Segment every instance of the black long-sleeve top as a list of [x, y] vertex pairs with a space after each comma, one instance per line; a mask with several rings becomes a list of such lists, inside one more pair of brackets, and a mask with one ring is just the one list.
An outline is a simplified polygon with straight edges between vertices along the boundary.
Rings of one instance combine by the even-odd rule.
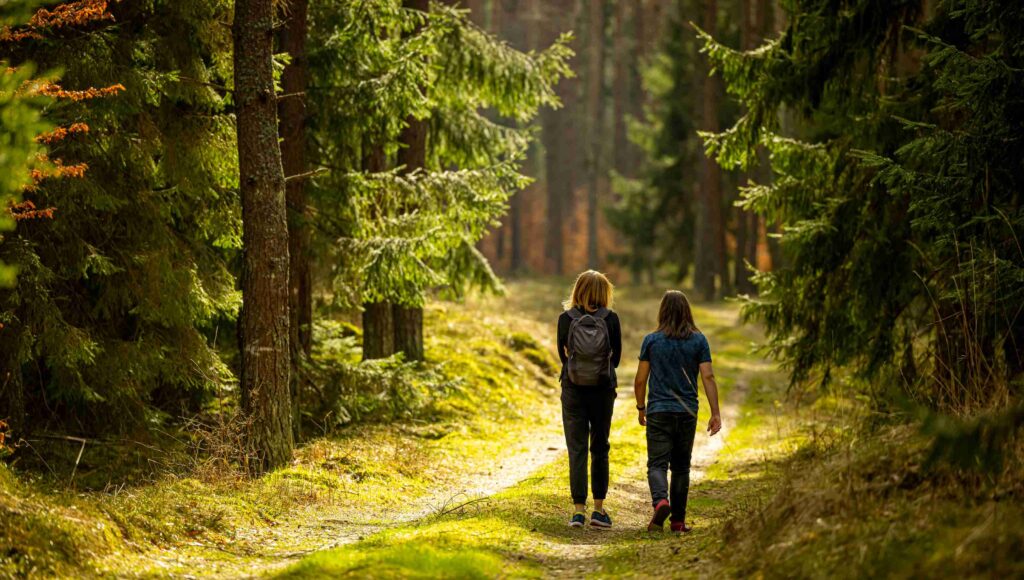
[[[561, 381], [564, 385], [571, 385], [567, 375], [566, 365], [567, 361], [566, 347], [570, 325], [572, 320], [567, 310], [558, 317], [557, 330], [557, 349], [562, 364]], [[611, 361], [613, 369], [617, 368], [620, 362], [622, 348], [620, 320], [614, 311], [610, 311], [605, 319], [608, 330], [612, 352]], [[615, 388], [615, 378], [613, 374], [613, 384], [607, 386]], [[577, 308], [581, 312], [585, 311], [581, 308]]]

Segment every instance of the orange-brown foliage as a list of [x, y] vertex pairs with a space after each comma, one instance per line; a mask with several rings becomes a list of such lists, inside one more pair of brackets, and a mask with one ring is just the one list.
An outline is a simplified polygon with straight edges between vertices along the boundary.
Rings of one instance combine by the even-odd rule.
[[42, 209], [38, 209], [34, 203], [29, 199], [19, 203], [11, 203], [7, 209], [8, 213], [17, 221], [32, 219], [52, 219], [56, 208], [52, 207]]
[[45, 83], [34, 87], [34, 93], [54, 98], [76, 101], [87, 100], [97, 98], [111, 96], [126, 89], [123, 85], [117, 84], [101, 88], [96, 88], [92, 87], [81, 90], [66, 90], [54, 83]]
[[41, 134], [35, 138], [36, 142], [48, 145], [51, 145], [64, 139], [69, 135], [80, 133], [89, 133], [89, 126], [84, 123], [75, 123], [67, 127], [59, 127], [50, 132]]
[[107, 0], [80, 0], [63, 4], [51, 9], [40, 9], [32, 17], [26, 25], [13, 29], [7, 26], [0, 30], [0, 42], [17, 42], [28, 39], [39, 39], [44, 38], [42, 32], [72, 27], [81, 27], [96, 22], [108, 20], [113, 20], [113, 16], [107, 11], [108, 5]]

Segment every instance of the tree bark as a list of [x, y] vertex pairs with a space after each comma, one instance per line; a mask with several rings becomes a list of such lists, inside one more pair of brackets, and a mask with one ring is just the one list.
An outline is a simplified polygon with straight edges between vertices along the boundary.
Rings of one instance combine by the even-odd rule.
[[[363, 360], [370, 360], [390, 357], [395, 352], [394, 341], [394, 326], [392, 312], [392, 304], [388, 302], [363, 303], [362, 323], [363, 329]], [[387, 161], [384, 151], [381, 146], [366, 142], [363, 146], [363, 154], [362, 165], [365, 172], [370, 174], [384, 172], [387, 168]]]
[[[312, 280], [309, 250], [310, 242], [308, 205], [304, 179], [286, 180], [286, 199], [288, 208], [290, 345], [292, 361], [292, 396], [293, 430], [297, 441], [301, 436], [301, 367], [303, 358], [311, 356], [312, 338]], [[283, 94], [290, 96], [279, 101], [281, 149], [284, 172], [286, 176], [307, 174], [306, 145], [306, 105], [305, 92], [309, 81], [305, 47], [308, 30], [308, 0], [291, 0], [280, 13], [285, 25], [279, 34], [279, 48], [289, 54], [292, 60], [283, 72], [281, 82]]]
[[243, 263], [241, 283], [243, 303], [240, 319], [241, 385], [242, 407], [250, 421], [250, 442], [257, 456], [253, 466], [256, 472], [263, 472], [290, 462], [293, 443], [290, 385], [289, 313], [289, 254], [285, 182], [278, 138], [276, 100], [273, 81], [273, 0], [236, 0], [233, 30], [236, 116], [243, 229]]
[[587, 201], [587, 263], [589, 268], [596, 269], [600, 266], [600, 259], [598, 209], [600, 204], [603, 182], [607, 181], [606, 130], [605, 131], [607, 93], [611, 91], [607, 84], [605, 66], [608, 55], [609, 34], [607, 29], [610, 21], [610, 7], [609, 0], [590, 0], [588, 8], [588, 28], [591, 39], [591, 54], [587, 69], [588, 78], [587, 137], [588, 143], [587, 166], [588, 178]]
[[[395, 305], [392, 316], [394, 323], [394, 351], [403, 353], [408, 361], [424, 361], [423, 334], [423, 316], [422, 307], [411, 307], [400, 305]], [[402, 145], [398, 153], [398, 163], [404, 175], [426, 167], [427, 122], [409, 115], [406, 119], [406, 126], [399, 137]], [[403, 0], [403, 7], [424, 12], [429, 10], [429, 0]]]
[[[695, 287], [704, 299], [709, 300], [716, 298], [716, 277], [725, 282], [726, 272], [721, 268], [724, 261], [724, 232], [721, 207], [721, 171], [715, 160], [704, 154], [701, 160], [701, 183], [698, 193], [695, 232]], [[709, 76], [710, 63], [705, 55], [703, 62], [701, 121], [703, 131], [719, 132], [716, 77]], [[717, 14], [717, 0], [705, 0], [702, 25], [705, 31], [712, 36], [716, 34]]]
[[389, 302], [363, 303], [362, 321], [363, 325], [363, 360], [370, 360], [390, 357], [395, 351], [394, 339], [395, 335], [393, 316], [393, 305]]
[[[740, 207], [734, 207], [734, 213], [736, 221], [736, 250], [733, 262], [733, 278], [735, 286], [737, 292], [749, 294], [753, 291], [753, 285], [746, 267], [746, 263], [756, 263], [756, 255], [751, 257], [751, 246], [756, 253], [756, 241], [758, 232], [756, 215]], [[759, 21], [761, 4], [764, 0], [744, 0], [741, 4], [741, 49], [745, 51], [750, 50], [756, 46], [760, 32]], [[756, 168], [744, 173], [741, 179], [742, 183], [749, 185], [757, 173]]]

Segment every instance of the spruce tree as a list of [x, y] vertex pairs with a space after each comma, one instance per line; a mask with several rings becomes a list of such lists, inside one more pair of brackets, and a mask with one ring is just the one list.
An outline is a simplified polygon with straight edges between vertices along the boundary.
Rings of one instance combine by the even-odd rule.
[[115, 432], [160, 424], [189, 410], [204, 395], [233, 377], [210, 341], [222, 323], [229, 329], [239, 302], [227, 264], [239, 242], [233, 124], [224, 111], [230, 39], [222, 24], [231, 7], [225, 2], [190, 0], [123, 3], [86, 0], [49, 5], [4, 31], [0, 53], [16, 69], [32, 61], [38, 70], [63, 70], [62, 79], [45, 89], [55, 100], [43, 113], [56, 132], [45, 142], [49, 159], [61, 160], [63, 179], [45, 177], [23, 195], [40, 210], [55, 208], [52, 219], [22, 220], [0, 243], [0, 260], [19, 269], [15, 287], [0, 291], [2, 374], [9, 382], [5, 396], [22, 397], [26, 428], [46, 424], [86, 434]]
[[[770, 149], [775, 181], [747, 189], [743, 204], [781, 225], [785, 267], [756, 277], [763, 299], [750, 302], [744, 311], [767, 324], [773, 351], [790, 364], [795, 381], [816, 375], [827, 380], [835, 366], [854, 368], [880, 392], [894, 386], [921, 403], [958, 413], [1005, 402], [1021, 372], [1022, 319], [1019, 306], [1024, 295], [1024, 257], [1018, 244], [1024, 223], [1021, 201], [1024, 72], [1024, 8], [1015, 2], [941, 1], [925, 12], [920, 2], [802, 0], [792, 5], [788, 25], [780, 36], [751, 51], [735, 51], [707, 37], [708, 55], [723, 72], [730, 92], [748, 108], [745, 117], [710, 141], [710, 150], [724, 166], [751, 166], [760, 144]], [[799, 115], [795, 133], [778, 135], [780, 106]]]
[[[515, 50], [474, 26], [462, 11], [435, 3], [428, 12], [406, 9], [397, 2], [312, 3], [313, 31], [321, 48], [310, 55], [320, 83], [310, 89], [314, 97], [319, 163], [332, 170], [316, 181], [318, 211], [330, 225], [337, 244], [336, 297], [367, 305], [389, 303], [418, 310], [433, 289], [458, 297], [470, 283], [495, 288], [501, 286], [475, 245], [495, 219], [507, 210], [509, 196], [527, 182], [517, 169], [529, 141], [528, 129], [520, 128], [544, 106], [558, 106], [553, 84], [567, 72], [568, 49], [560, 42], [543, 52], [527, 54]], [[410, 117], [426, 124], [423, 169], [412, 172], [363, 168], [405, 167], [409, 124]], [[489, 107], [505, 122], [493, 121], [481, 112]], [[376, 344], [367, 340], [364, 326], [364, 350]]]

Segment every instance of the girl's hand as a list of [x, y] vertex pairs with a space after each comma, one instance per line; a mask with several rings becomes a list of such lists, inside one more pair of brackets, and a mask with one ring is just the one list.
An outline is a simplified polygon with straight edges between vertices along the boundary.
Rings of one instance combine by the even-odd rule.
[[717, 415], [713, 415], [709, 421], [707, 430], [710, 436], [713, 436], [719, 432], [722, 426], [721, 417]]
[[645, 410], [639, 410], [638, 413], [638, 422], [640, 426], [646, 426], [646, 415]]

